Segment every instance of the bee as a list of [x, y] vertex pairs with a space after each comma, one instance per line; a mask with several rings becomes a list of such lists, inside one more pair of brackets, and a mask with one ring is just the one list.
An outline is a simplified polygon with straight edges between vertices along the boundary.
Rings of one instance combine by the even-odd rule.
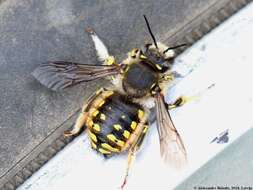
[[133, 48], [127, 55], [126, 59], [120, 62], [117, 61], [114, 56], [110, 55], [106, 46], [91, 27], [87, 28], [86, 30], [94, 43], [98, 59], [103, 64], [99, 65], [84, 64], [61, 61], [49, 62], [42, 64], [34, 70], [32, 74], [40, 83], [49, 88], [56, 91], [75, 85], [82, 82], [87, 82], [101, 78], [105, 78], [109, 79], [111, 83], [97, 91], [85, 102], [72, 130], [67, 131], [63, 134], [67, 137], [79, 134], [82, 128], [86, 129], [90, 142], [92, 148], [106, 157], [110, 157], [123, 152], [128, 152], [128, 158], [126, 172], [122, 187], [125, 185], [131, 164], [143, 141], [150, 125], [149, 118], [152, 114], [150, 110], [155, 107], [157, 126], [160, 142], [160, 151], [162, 159], [172, 165], [180, 165], [186, 162], [186, 151], [182, 140], [172, 121], [168, 110], [181, 106], [186, 102], [186, 98], [180, 96], [172, 105], [165, 102], [164, 95], [167, 89], [166, 88], [174, 78], [174, 74], [171, 70], [171, 66], [175, 55], [175, 49], [187, 45], [183, 44], [172, 47], [169, 47], [161, 42], [157, 42], [151, 30], [150, 25], [145, 15], [144, 16], [145, 22], [154, 43], [145, 44], [142, 48]]

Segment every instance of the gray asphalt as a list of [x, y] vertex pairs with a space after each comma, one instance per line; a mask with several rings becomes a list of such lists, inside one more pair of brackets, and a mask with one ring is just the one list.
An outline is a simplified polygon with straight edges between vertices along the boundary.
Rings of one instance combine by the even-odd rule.
[[176, 190], [181, 190], [202, 189], [206, 188], [213, 189], [223, 189], [230, 190], [234, 189], [239, 190], [253, 190], [253, 153], [252, 149], [253, 141], [253, 129], [251, 129], [239, 138], [233, 143], [209, 162], [197, 171], [176, 188]]
[[142, 15], [146, 14], [150, 21], [153, 31], [158, 38], [171, 35], [188, 23], [218, 0], [193, 0], [189, 1], [181, 0], [159, 0], [155, 1], [149, 0], [136, 1], [124, 0], [113, 1], [85, 0], [47, 0], [43, 1], [35, 0], [8, 0], [0, 2], [0, 126], [0, 180], [24, 159], [28, 154], [42, 143], [50, 139], [50, 135], [56, 130], [77, 111], [85, 98], [95, 89], [102, 84], [102, 81], [79, 85], [59, 93], [53, 92], [40, 85], [30, 74], [38, 64], [51, 60], [63, 60], [83, 63], [98, 64], [91, 40], [84, 31], [85, 27], [92, 26], [109, 47], [111, 53], [121, 60], [132, 47], [138, 47], [145, 41], [150, 40]]

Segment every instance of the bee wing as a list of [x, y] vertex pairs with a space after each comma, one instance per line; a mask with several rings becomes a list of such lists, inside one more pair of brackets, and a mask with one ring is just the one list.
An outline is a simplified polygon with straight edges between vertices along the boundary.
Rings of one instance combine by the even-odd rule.
[[156, 112], [157, 122], [158, 132], [160, 140], [160, 150], [161, 156], [164, 160], [167, 163], [175, 168], [181, 168], [185, 165], [187, 161], [187, 157], [185, 148], [182, 140], [172, 121], [162, 94], [158, 93], [155, 100], [156, 102]]
[[56, 61], [58, 62], [49, 62], [42, 64], [33, 71], [32, 74], [40, 83], [49, 88], [56, 91], [59, 90], [72, 86], [81, 82], [85, 82], [111, 75], [119, 74], [119, 67], [115, 65], [94, 65], [82, 64], [70, 62]]

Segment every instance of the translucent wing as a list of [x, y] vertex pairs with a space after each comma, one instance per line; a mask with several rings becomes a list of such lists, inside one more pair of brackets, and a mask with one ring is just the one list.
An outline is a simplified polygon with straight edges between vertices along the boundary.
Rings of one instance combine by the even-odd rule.
[[111, 75], [119, 74], [119, 67], [115, 65], [91, 65], [68, 62], [57, 61], [59, 62], [50, 62], [42, 64], [33, 71], [32, 74], [40, 83], [49, 88], [53, 90], [59, 90], [72, 86], [81, 82], [85, 82]]
[[166, 106], [165, 103], [163, 95], [159, 93], [159, 94], [156, 95], [156, 113], [158, 130], [160, 141], [160, 150], [161, 156], [164, 160], [167, 163], [175, 168], [180, 168], [185, 165], [187, 160], [186, 157], [186, 151], [183, 142], [172, 121]]

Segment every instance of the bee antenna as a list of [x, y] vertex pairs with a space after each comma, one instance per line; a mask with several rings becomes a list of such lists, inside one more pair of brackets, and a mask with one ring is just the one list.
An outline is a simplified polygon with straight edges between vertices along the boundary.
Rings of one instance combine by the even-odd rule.
[[182, 44], [175, 46], [167, 48], [167, 49], [163, 51], [163, 55], [164, 54], [169, 50], [176, 49], [184, 46], [188, 46], [188, 44]]
[[150, 24], [149, 23], [145, 15], [143, 15], [144, 18], [147, 26], [148, 28], [148, 30], [152, 38], [157, 49], [158, 49], [158, 46], [155, 38], [151, 30]]

